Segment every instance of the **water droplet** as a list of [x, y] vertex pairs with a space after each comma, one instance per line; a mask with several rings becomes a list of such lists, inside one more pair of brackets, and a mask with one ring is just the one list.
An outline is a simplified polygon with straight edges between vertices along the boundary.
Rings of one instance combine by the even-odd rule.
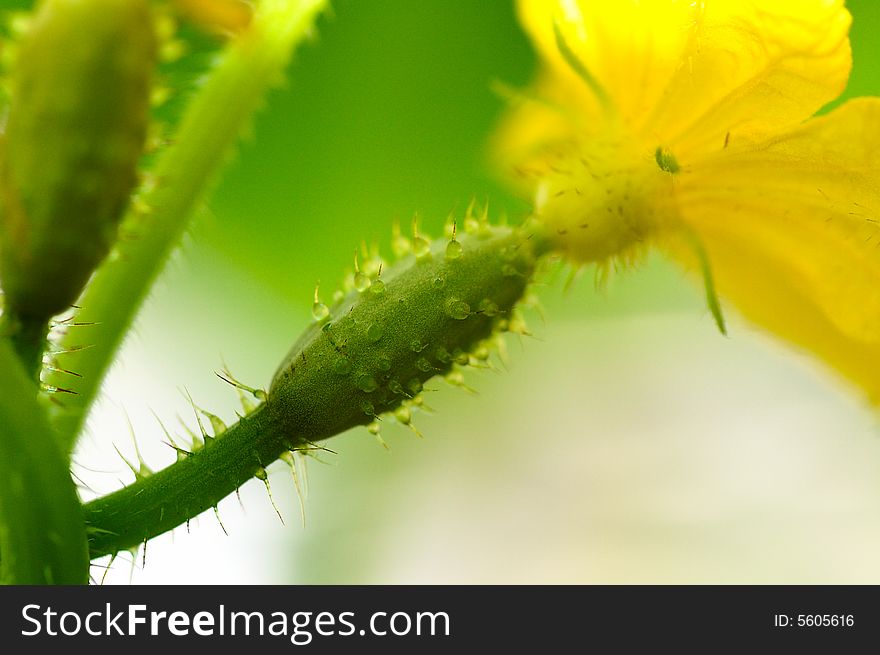
[[408, 382], [407, 386], [411, 393], [415, 395], [421, 392], [423, 388], [423, 385], [420, 379], [416, 378], [413, 378]]
[[499, 312], [499, 308], [497, 304], [490, 299], [486, 298], [481, 301], [478, 308], [481, 313], [487, 316], [491, 317], [497, 315]]
[[377, 421], [373, 421], [367, 426], [367, 430], [372, 434], [376, 436], [380, 434], [381, 430], [381, 425]]
[[520, 316], [514, 316], [509, 320], [507, 329], [511, 332], [521, 334], [527, 334], [529, 333], [527, 324], [526, 324], [524, 319]]
[[336, 361], [333, 366], [333, 372], [338, 375], [343, 376], [348, 375], [352, 369], [352, 365], [350, 360], [346, 358], [343, 358]]
[[470, 314], [470, 307], [467, 302], [454, 298], [449, 298], [446, 302], [446, 313], [452, 318], [458, 320], [465, 320]]
[[390, 357], [386, 355], [381, 355], [377, 360], [376, 367], [381, 371], [387, 371], [391, 369], [392, 365], [392, 361]]
[[439, 275], [433, 282], [433, 287], [438, 290], [443, 288], [446, 284], [446, 280], [443, 275]]
[[421, 260], [430, 256], [430, 244], [427, 240], [420, 236], [415, 236], [412, 241], [412, 245], [413, 251], [417, 259]]
[[361, 402], [361, 408], [364, 414], [368, 416], [375, 417], [376, 415], [375, 408], [372, 402], [368, 401], [369, 400], [365, 400]]
[[453, 353], [453, 358], [456, 363], [461, 365], [465, 365], [469, 363], [469, 354], [460, 349], [456, 349]]
[[399, 221], [395, 221], [392, 228], [392, 251], [397, 258], [400, 258], [406, 255], [410, 252], [412, 245], [409, 239], [404, 236], [401, 232]]
[[463, 374], [459, 371], [453, 371], [448, 373], [446, 377], [447, 382], [455, 386], [464, 386], [464, 378]]
[[407, 407], [401, 405], [394, 413], [395, 417], [401, 424], [405, 425], [409, 425], [411, 421], [411, 410]]
[[423, 351], [427, 346], [427, 344], [423, 344], [420, 340], [416, 339], [411, 342], [410, 347], [412, 351], [417, 353]]
[[410, 240], [401, 234], [397, 234], [393, 237], [392, 244], [392, 250], [396, 257], [400, 258], [406, 255], [411, 251], [412, 247]]
[[463, 249], [461, 245], [457, 240], [453, 239], [447, 245], [445, 253], [446, 260], [456, 260], [460, 258], [463, 253]]
[[485, 361], [489, 359], [490, 354], [490, 350], [485, 346], [479, 346], [474, 350], [473, 354], [474, 358], [480, 361]]
[[357, 291], [362, 293], [367, 290], [371, 286], [371, 282], [368, 276], [361, 272], [356, 272], [353, 279], [354, 286]]
[[506, 264], [502, 266], [501, 272], [503, 276], [508, 277], [516, 277], [522, 275], [512, 264]]
[[415, 365], [417, 369], [423, 372], [429, 372], [435, 369], [434, 368], [430, 361], [423, 357], [421, 357], [416, 361]]
[[385, 329], [383, 325], [379, 323], [373, 323], [368, 327], [367, 332], [367, 337], [369, 341], [374, 343], [380, 340], [383, 336], [385, 332]]
[[497, 327], [498, 331], [505, 332], [503, 331], [508, 331], [509, 327], [509, 321], [506, 319], [500, 319], [497, 323]]
[[343, 291], [339, 289], [335, 291], [333, 295], [333, 299], [334, 303], [338, 303], [342, 301], [343, 300], [345, 295]]
[[399, 381], [395, 380], [391, 380], [388, 384], [388, 388], [395, 394], [400, 395], [407, 395], [404, 390], [403, 386], [401, 385]]
[[374, 280], [370, 288], [371, 293], [375, 296], [378, 297], [384, 296], [386, 289], [385, 283], [379, 279]]
[[326, 305], [321, 302], [315, 302], [312, 307], [312, 314], [315, 321], [320, 322], [328, 318], [330, 313], [329, 309]]
[[415, 395], [410, 401], [413, 406], [421, 407], [424, 403], [424, 399], [422, 395]]
[[[369, 257], [369, 258], [365, 260], [362, 270], [367, 276], [371, 278], [379, 276], [385, 264], [383, 260], [378, 255], [378, 250]], [[366, 251], [364, 251], [364, 257], [367, 257]]]
[[361, 374], [356, 381], [356, 386], [362, 391], [366, 393], [371, 393], [378, 388], [378, 384], [372, 376], [368, 374]]
[[438, 346], [435, 350], [435, 356], [437, 360], [443, 363], [447, 363], [451, 361], [452, 358], [448, 350], [443, 346]]

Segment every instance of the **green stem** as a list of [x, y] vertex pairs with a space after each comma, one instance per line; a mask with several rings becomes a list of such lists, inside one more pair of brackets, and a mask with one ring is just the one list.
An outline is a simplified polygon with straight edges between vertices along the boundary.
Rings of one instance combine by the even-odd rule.
[[137, 235], [134, 239], [120, 240], [115, 254], [101, 266], [78, 303], [82, 308], [77, 317], [77, 321], [91, 323], [88, 345], [81, 342], [82, 336], [72, 331], [61, 340], [60, 349], [70, 351], [63, 355], [63, 368], [76, 372], [83, 377], [75, 378], [49, 373], [47, 385], [70, 389], [74, 394], [65, 396], [62, 407], [53, 412], [53, 421], [68, 449], [72, 448], [106, 371], [145, 296], [170, 253], [180, 240], [191, 214], [208, 189], [254, 112], [261, 106], [266, 90], [281, 80], [293, 47], [306, 35], [326, 0], [261, 0], [251, 27], [234, 40], [206, 83], [190, 103], [171, 146], [164, 152], [153, 171], [154, 187], [143, 194], [143, 205], [150, 208], [148, 213], [130, 212], [123, 225], [123, 231]]
[[27, 376], [8, 343], [0, 339], [0, 471], [0, 551], [2, 558], [1, 581], [8, 584], [82, 584], [88, 581], [88, 562], [86, 538], [79, 500], [68, 470], [69, 464], [36, 398], [35, 385]]
[[22, 363], [29, 378], [39, 385], [42, 368], [42, 359], [45, 349], [48, 330], [48, 324], [42, 320], [17, 320], [4, 313], [0, 320], [0, 334], [8, 337], [13, 348]]
[[129, 486], [84, 505], [85, 520], [88, 527], [90, 556], [94, 558], [131, 548], [174, 528], [212, 507], [247, 481], [262, 467], [267, 466], [288, 450], [305, 444], [288, 440], [264, 404], [224, 432], [221, 438], [208, 440], [204, 447], [151, 476], [142, 478]]

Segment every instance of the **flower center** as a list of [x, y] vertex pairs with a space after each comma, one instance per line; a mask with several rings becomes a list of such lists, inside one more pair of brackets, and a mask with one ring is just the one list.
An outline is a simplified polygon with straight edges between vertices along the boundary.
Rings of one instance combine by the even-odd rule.
[[616, 256], [628, 261], [640, 252], [642, 245], [658, 226], [667, 222], [674, 215], [672, 178], [678, 167], [673, 154], [657, 148], [656, 154], [620, 138], [598, 138], [572, 147], [564, 152], [543, 178], [536, 195], [536, 214], [549, 229], [558, 246], [575, 260], [583, 262], [600, 262]]

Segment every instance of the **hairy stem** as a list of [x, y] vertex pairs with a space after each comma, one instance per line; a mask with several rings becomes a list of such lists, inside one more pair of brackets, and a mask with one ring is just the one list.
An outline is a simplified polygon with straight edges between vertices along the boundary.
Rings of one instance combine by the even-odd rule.
[[207, 441], [205, 446], [169, 467], [118, 491], [83, 505], [88, 532], [90, 556], [94, 558], [131, 548], [172, 529], [212, 507], [255, 475], [258, 469], [271, 463], [287, 450], [304, 444], [289, 441], [273, 419], [264, 404], [224, 432], [222, 438]]
[[72, 351], [63, 355], [63, 368], [77, 372], [82, 377], [72, 378], [57, 373], [48, 375], [47, 384], [74, 392], [64, 398], [63, 407], [53, 412], [53, 421], [68, 449], [72, 448], [105, 373], [146, 294], [173, 248], [177, 245], [193, 211], [214, 179], [252, 115], [261, 105], [267, 89], [281, 80], [292, 49], [308, 32], [326, 0], [262, 0], [251, 26], [235, 39], [207, 81], [190, 103], [171, 145], [162, 155], [153, 171], [154, 186], [143, 194], [143, 205], [150, 208], [147, 213], [132, 210], [126, 218], [122, 230], [137, 237], [119, 241], [116, 252], [99, 269], [78, 303], [82, 308], [76, 320], [92, 324], [87, 345], [81, 342], [82, 336], [71, 331], [61, 339], [60, 349]]
[[0, 340], [0, 474], [0, 553], [2, 557], [0, 580], [8, 584], [82, 584], [88, 581], [88, 561], [85, 531], [78, 497], [69, 473], [69, 463], [37, 401], [35, 385], [28, 377], [6, 341]]

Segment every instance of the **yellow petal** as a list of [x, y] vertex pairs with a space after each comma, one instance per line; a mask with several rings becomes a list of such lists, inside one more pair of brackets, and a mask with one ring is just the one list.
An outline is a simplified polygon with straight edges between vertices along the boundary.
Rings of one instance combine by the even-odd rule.
[[[626, 123], [646, 141], [671, 148], [684, 161], [692, 154], [721, 148], [728, 133], [739, 135], [785, 128], [803, 121], [842, 92], [852, 66], [848, 36], [850, 17], [840, 0], [616, 0], [603, 2], [583, 0], [520, 0], [520, 19], [551, 71], [560, 96], [584, 84], [561, 53], [554, 32], [554, 23], [574, 56], [602, 86]], [[580, 109], [588, 121], [596, 115], [573, 94], [568, 106]]]
[[[806, 352], [815, 356], [863, 389], [872, 404], [880, 404], [880, 344], [856, 340], [842, 333], [822, 308], [818, 307], [810, 292], [803, 289], [797, 276], [775, 252], [761, 244], [756, 244], [745, 234], [723, 235], [710, 234], [706, 238], [706, 247], [710, 250], [715, 281], [725, 300], [736, 306], [745, 317]], [[680, 258], [691, 259], [693, 254], [682, 249], [678, 254]]]
[[[880, 401], [880, 180], [880, 98], [853, 100], [831, 113], [771, 140], [736, 146], [683, 172], [676, 181], [676, 199], [683, 221], [696, 232], [706, 249], [720, 295], [732, 301], [745, 315], [783, 337], [809, 349], [868, 390], [874, 400]], [[678, 255], [688, 260], [687, 250], [678, 248]]]
[[594, 76], [623, 115], [637, 124], [655, 106], [665, 87], [679, 66], [690, 39], [693, 24], [700, 11], [698, 5], [688, 0], [612, 0], [596, 2], [568, 0], [521, 0], [518, 5], [520, 20], [535, 44], [541, 57], [556, 77], [556, 83], [566, 91], [585, 85], [560, 52], [554, 30], [554, 23], [575, 57]]
[[844, 91], [851, 67], [851, 53], [848, 35], [851, 19], [842, 0], [706, 0], [690, 47], [678, 70], [667, 86], [646, 128], [656, 131], [667, 145], [686, 159], [693, 153], [722, 148], [730, 133], [735, 137], [781, 130], [801, 123]]

